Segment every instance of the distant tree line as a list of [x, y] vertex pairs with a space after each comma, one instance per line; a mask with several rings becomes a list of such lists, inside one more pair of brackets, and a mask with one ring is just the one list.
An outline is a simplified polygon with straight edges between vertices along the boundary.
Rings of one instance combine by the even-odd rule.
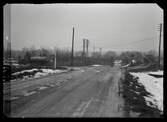
[[[53, 60], [51, 61], [54, 62], [54, 57], [56, 54], [57, 63], [60, 63], [61, 65], [62, 61], [64, 65], [69, 64], [69, 63], [71, 60], [71, 50], [70, 50], [67, 48], [60, 48], [56, 47], [52, 50], [48, 48], [42, 47], [40, 49], [36, 49], [34, 45], [30, 46], [32, 47], [23, 47], [22, 50], [12, 50], [11, 52], [11, 56], [14, 60], [18, 60], [20, 64], [34, 63], [38, 62], [38, 64], [43, 65], [49, 62], [49, 60]], [[110, 51], [112, 50], [105, 52], [104, 51], [101, 55], [100, 52], [94, 52], [89, 55], [90, 58], [98, 58], [111, 59], [112, 56], [115, 60], [122, 60], [122, 64], [126, 64], [130, 63], [132, 59], [138, 61], [136, 62], [141, 63], [145, 61], [144, 58], [147, 55], [152, 55], [156, 57], [158, 54], [159, 53], [155, 50], [151, 50], [147, 52], [131, 51], [124, 51], [119, 54], [118, 54], [114, 51]], [[75, 51], [74, 53], [74, 57], [83, 57], [83, 52], [81, 51]], [[52, 56], [52, 58], [49, 57]], [[133, 58], [132, 56], [133, 54]]]

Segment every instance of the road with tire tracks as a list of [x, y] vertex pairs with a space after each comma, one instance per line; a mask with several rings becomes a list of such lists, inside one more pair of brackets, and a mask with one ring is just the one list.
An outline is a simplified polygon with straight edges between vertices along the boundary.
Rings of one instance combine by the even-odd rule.
[[122, 70], [119, 63], [113, 67], [107, 66], [100, 66], [92, 67], [94, 66], [80, 67], [74, 68], [74, 71], [70, 71], [65, 73], [51, 75], [38, 78], [30, 79], [27, 80], [14, 82], [10, 84], [10, 86], [6, 84], [5, 87], [6, 92], [4, 96], [4, 101], [8, 98], [10, 90], [10, 100], [11, 106], [10, 117], [20, 117], [24, 118], [29, 117], [123, 117], [123, 112], [118, 110], [118, 105], [123, 103], [123, 98], [118, 96], [118, 83], [123, 76]]

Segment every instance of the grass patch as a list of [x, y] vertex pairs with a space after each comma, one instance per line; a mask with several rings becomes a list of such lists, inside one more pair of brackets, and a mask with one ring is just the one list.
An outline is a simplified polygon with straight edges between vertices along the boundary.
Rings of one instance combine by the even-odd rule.
[[[128, 72], [125, 72], [125, 80], [123, 82], [123, 87], [122, 85], [123, 90], [122, 95], [123, 93], [123, 97], [125, 101], [124, 107], [129, 109], [130, 110], [134, 112], [136, 112], [140, 113], [139, 117], [159, 117], [161, 116], [160, 111], [156, 108], [151, 107], [147, 105], [145, 100], [144, 96], [147, 96], [148, 97], [153, 95], [148, 92], [147, 92], [145, 88], [142, 84], [138, 83], [138, 78], [137, 78], [133, 76]], [[150, 104], [152, 104], [151, 102]]]

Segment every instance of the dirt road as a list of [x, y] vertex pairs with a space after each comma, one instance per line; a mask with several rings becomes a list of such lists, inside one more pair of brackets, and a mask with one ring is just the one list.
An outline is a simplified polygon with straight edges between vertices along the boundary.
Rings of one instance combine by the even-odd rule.
[[[118, 105], [123, 104], [123, 99], [120, 97], [118, 97], [118, 83], [122, 76], [123, 76], [119, 65], [113, 67], [107, 66], [89, 67], [73, 68], [76, 70], [65, 73], [42, 77], [42, 78], [31, 79], [23, 81], [19, 81], [11, 84], [11, 117], [122, 117], [123, 113], [120, 111], [118, 111]], [[8, 89], [7, 85], [5, 86], [6, 94], [8, 94]]]

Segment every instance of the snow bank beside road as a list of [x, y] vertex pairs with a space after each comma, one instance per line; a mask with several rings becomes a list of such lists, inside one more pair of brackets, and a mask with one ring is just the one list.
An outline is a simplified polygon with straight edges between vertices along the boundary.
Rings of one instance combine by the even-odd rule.
[[148, 74], [158, 75], [162, 75], [163, 77], [163, 71], [157, 71], [155, 72], [148, 72]]
[[28, 72], [38, 71], [39, 70], [35, 68], [30, 70], [25, 70], [18, 72], [11, 74], [13, 75], [17, 75], [21, 73]]
[[41, 69], [44, 73], [48, 73], [49, 74], [50, 73], [51, 74], [64, 72], [66, 70], [59, 70], [47, 69]]
[[120, 66], [123, 67], [127, 67], [131, 64], [128, 64], [124, 66]]
[[[146, 101], [147, 101], [147, 105], [151, 106], [156, 107], [160, 110], [163, 111], [163, 78], [156, 78], [147, 74], [148, 73], [129, 73], [132, 75], [139, 78], [138, 82], [143, 84], [144, 85], [146, 90], [152, 94], [154, 96], [150, 96], [148, 97], [144, 96]], [[150, 103], [150, 102], [153, 104], [152, 106]]]
[[95, 64], [97, 65], [93, 65], [91, 66], [97, 67], [102, 65]]
[[67, 71], [60, 70], [46, 69], [42, 69], [41, 68], [42, 72], [37, 72], [34, 77], [36, 78], [41, 76], [45, 76], [51, 74], [59, 73], [68, 71], [66, 70]]
[[45, 76], [50, 74], [54, 74], [63, 72], [67, 72], [69, 70], [60, 70], [46, 69], [34, 69], [36, 68], [29, 70], [24, 70], [20, 72], [17, 72], [12, 74], [12, 78], [11, 81], [17, 81], [19, 79], [26, 79], [30, 77], [34, 76], [34, 78], [39, 78], [37, 77]]

